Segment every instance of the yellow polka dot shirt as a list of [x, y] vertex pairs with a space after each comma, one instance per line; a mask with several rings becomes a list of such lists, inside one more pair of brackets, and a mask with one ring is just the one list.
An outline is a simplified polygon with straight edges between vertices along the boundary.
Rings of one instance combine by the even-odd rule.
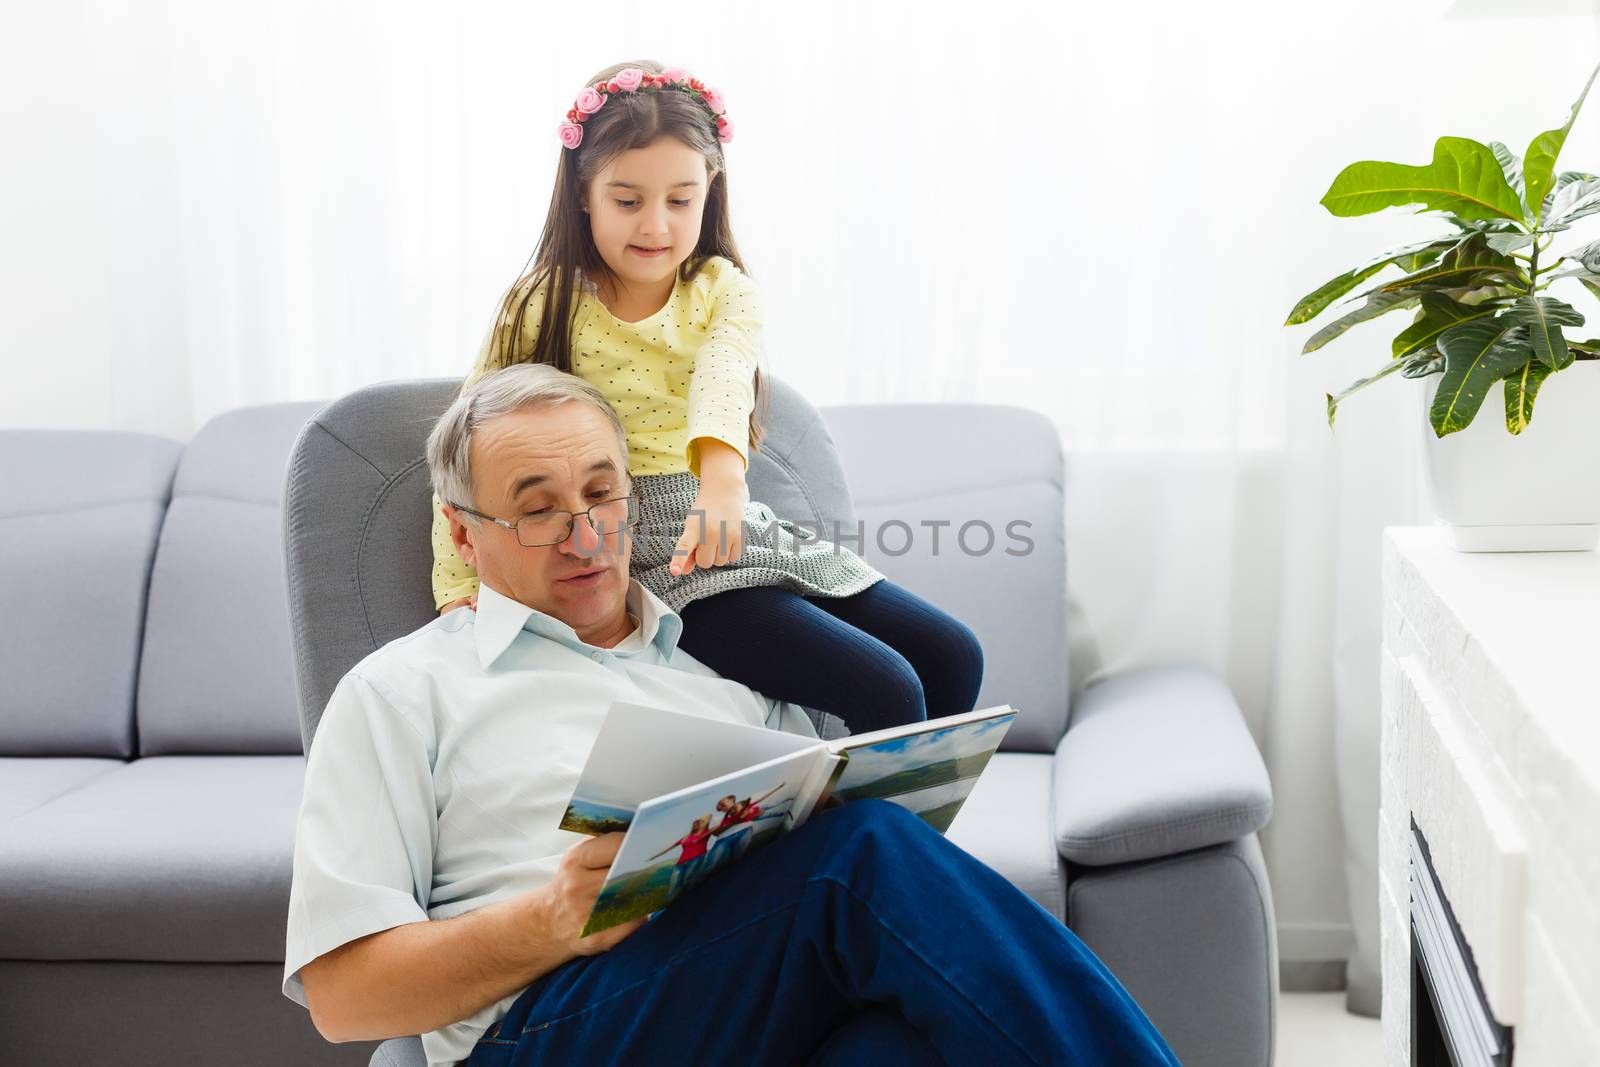
[[[573, 329], [572, 370], [600, 390], [618, 414], [627, 433], [629, 472], [636, 476], [699, 471], [698, 439], [710, 436], [734, 448], [748, 465], [748, 421], [754, 402], [754, 376], [762, 349], [760, 295], [753, 281], [726, 257], [711, 257], [691, 281], [678, 280], [664, 307], [645, 319], [629, 323], [614, 316], [587, 282], [581, 287]], [[435, 495], [433, 536], [434, 558], [433, 579], [436, 607], [474, 594], [479, 586], [474, 570], [459, 557]], [[530, 298], [523, 322], [525, 352], [537, 341], [545, 294], [542, 287]], [[463, 387], [499, 366], [490, 354], [491, 328]]]

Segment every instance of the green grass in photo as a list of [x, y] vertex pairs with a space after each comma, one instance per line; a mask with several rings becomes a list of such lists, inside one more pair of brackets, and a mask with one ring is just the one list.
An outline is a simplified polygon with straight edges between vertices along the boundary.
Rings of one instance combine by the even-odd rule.
[[639, 871], [633, 872], [604, 887], [580, 935], [586, 936], [650, 914], [664, 907], [670, 901], [669, 886], [674, 864], [669, 863]]

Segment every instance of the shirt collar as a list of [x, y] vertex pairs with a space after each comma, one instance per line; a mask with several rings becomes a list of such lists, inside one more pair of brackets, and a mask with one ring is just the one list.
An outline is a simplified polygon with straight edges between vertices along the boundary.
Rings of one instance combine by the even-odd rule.
[[[599, 648], [581, 640], [571, 626], [552, 616], [527, 606], [480, 582], [474, 629], [480, 664], [488, 670], [524, 631], [574, 649], [589, 652]], [[670, 660], [683, 630], [681, 617], [635, 579], [630, 578], [625, 609], [640, 620], [644, 640], [639, 648], [628, 650], [608, 649], [620, 656], [634, 655], [651, 645], [656, 647], [664, 660]]]

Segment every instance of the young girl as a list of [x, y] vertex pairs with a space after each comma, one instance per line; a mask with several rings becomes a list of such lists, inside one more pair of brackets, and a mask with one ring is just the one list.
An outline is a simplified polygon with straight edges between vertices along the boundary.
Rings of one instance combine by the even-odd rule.
[[[524, 361], [549, 363], [587, 379], [607, 397], [627, 429], [629, 470], [640, 505], [640, 524], [631, 548], [630, 574], [684, 619], [679, 647], [720, 674], [774, 698], [838, 715], [854, 733], [973, 709], [981, 681], [983, 655], [974, 634], [958, 620], [889, 581], [855, 553], [822, 540], [805, 542], [764, 504], [748, 500], [745, 471], [763, 433], [755, 410], [760, 393], [761, 319], [758, 291], [743, 267], [732, 236], [723, 145], [733, 133], [720, 92], [677, 70], [644, 61], [611, 67], [590, 80], [557, 130], [563, 146], [550, 207], [531, 269], [508, 290], [466, 383], [492, 370]], [[440, 611], [475, 605], [477, 578], [457, 554], [437, 496], [434, 500], [435, 602]]]

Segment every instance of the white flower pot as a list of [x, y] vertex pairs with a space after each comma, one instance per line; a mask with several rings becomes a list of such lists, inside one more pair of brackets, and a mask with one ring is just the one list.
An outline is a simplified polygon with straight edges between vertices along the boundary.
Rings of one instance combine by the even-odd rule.
[[1418, 416], [1423, 440], [1423, 472], [1430, 505], [1438, 521], [1449, 529], [1455, 547], [1463, 552], [1593, 550], [1600, 541], [1600, 360], [1578, 360], [1545, 380], [1537, 394], [1530, 423], [1519, 435], [1509, 434], [1505, 423], [1503, 382], [1494, 382], [1470, 426], [1439, 439], [1427, 417], [1443, 374], [1425, 377]]

